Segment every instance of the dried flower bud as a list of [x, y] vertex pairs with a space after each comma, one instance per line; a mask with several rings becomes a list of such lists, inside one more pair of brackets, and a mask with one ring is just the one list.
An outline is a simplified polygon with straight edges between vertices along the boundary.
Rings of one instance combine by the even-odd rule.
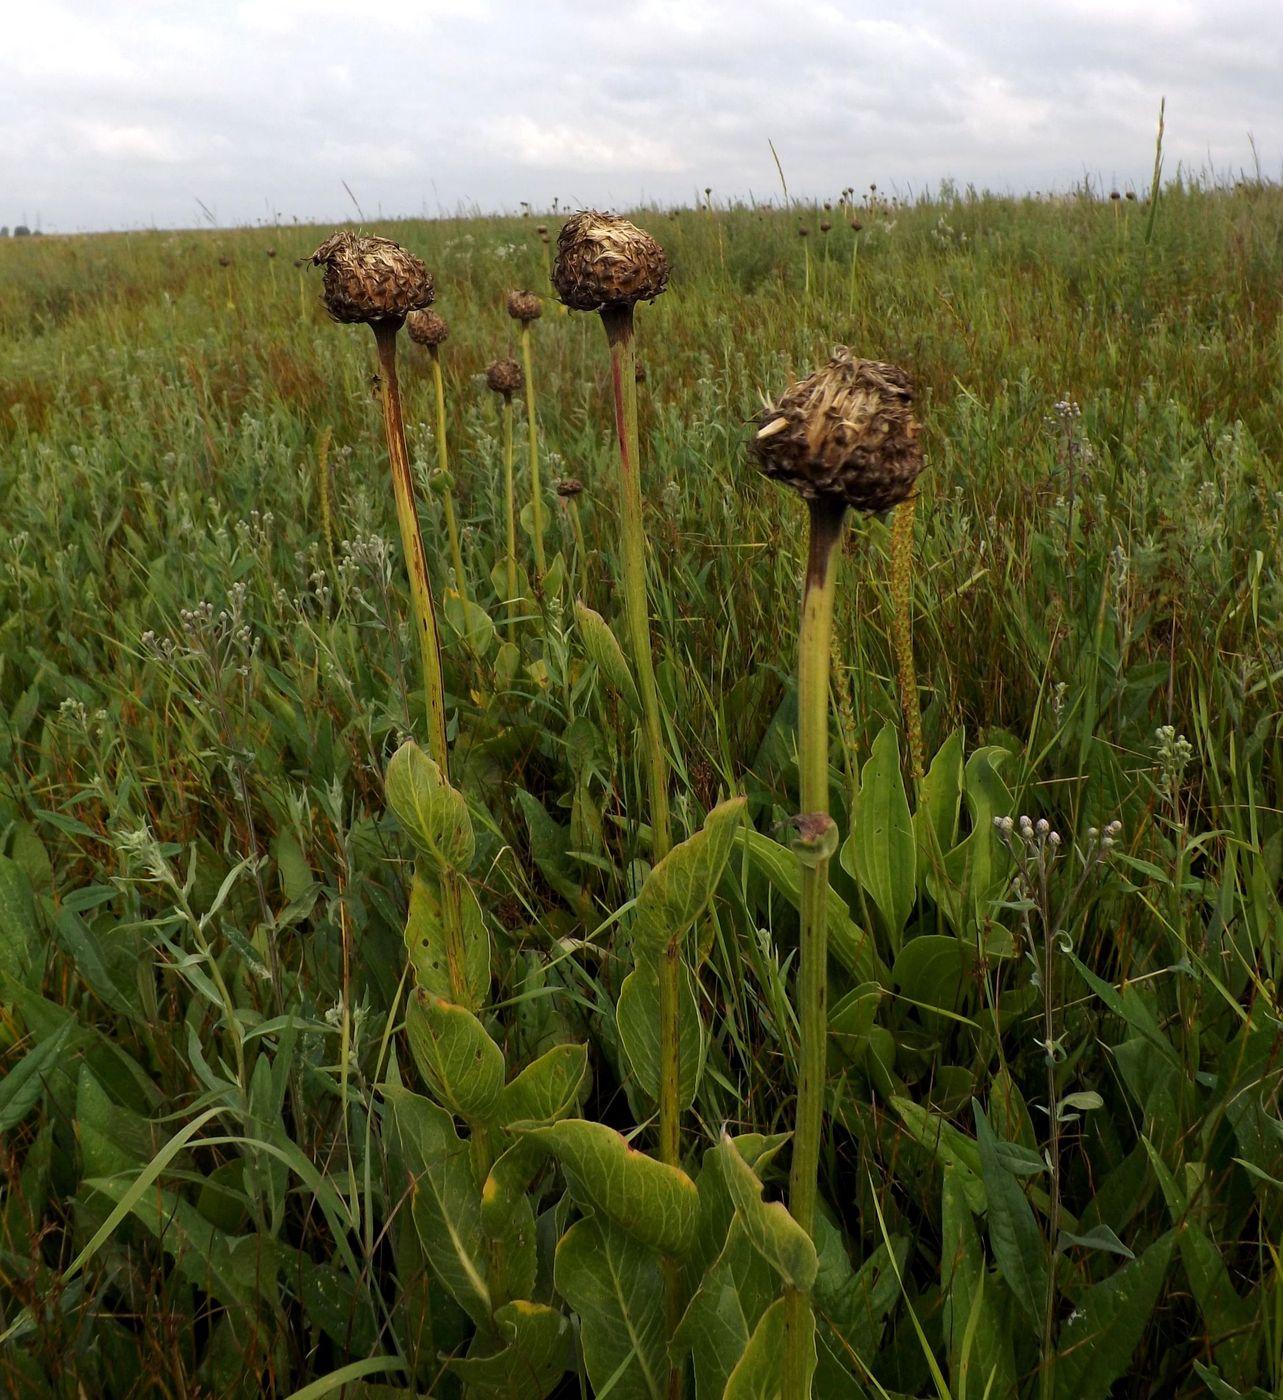
[[270, 259], [274, 259], [277, 255], [277, 249], [273, 246], [268, 246], [265, 250], [266, 256]]
[[541, 224], [536, 227], [536, 232], [541, 241], [545, 243], [549, 242], [549, 230], [546, 224]]
[[529, 291], [514, 291], [508, 293], [506, 305], [509, 317], [522, 322], [523, 326], [539, 318], [542, 314], [542, 301], [537, 295]]
[[449, 328], [445, 318], [437, 312], [429, 308], [411, 311], [406, 320], [406, 330], [411, 340], [434, 350], [448, 338]]
[[316, 248], [309, 261], [325, 267], [324, 300], [332, 319], [345, 323], [403, 322], [409, 312], [428, 307], [436, 297], [433, 278], [421, 261], [390, 239], [340, 230]]
[[559, 232], [552, 282], [562, 302], [570, 308], [586, 312], [633, 305], [640, 300], [653, 300], [665, 291], [669, 274], [668, 258], [654, 237], [624, 219], [611, 214], [588, 210], [570, 217]]
[[918, 425], [912, 414], [912, 378], [895, 365], [856, 358], [848, 348], [838, 346], [828, 364], [790, 388], [761, 418], [750, 448], [764, 474], [796, 489], [806, 500], [832, 498], [861, 511], [886, 511], [907, 497], [923, 465]]
[[798, 236], [804, 239], [809, 237], [810, 229], [805, 225], [800, 225], [797, 230]]
[[487, 387], [509, 399], [512, 394], [522, 389], [524, 382], [524, 376], [520, 365], [514, 360], [505, 358], [494, 361], [486, 370]]
[[573, 478], [565, 478], [557, 482], [555, 487], [557, 495], [564, 499], [572, 499], [581, 494], [584, 488], [580, 480]]
[[819, 227], [822, 234], [826, 234], [831, 230], [832, 226], [831, 221], [825, 220], [820, 223]]
[[646, 382], [647, 378], [647, 371], [645, 365], [638, 359], [635, 364], [634, 373], [635, 382], [640, 384]]
[[855, 233], [859, 233], [863, 228], [863, 223], [858, 219], [852, 219], [850, 222], [850, 226]]

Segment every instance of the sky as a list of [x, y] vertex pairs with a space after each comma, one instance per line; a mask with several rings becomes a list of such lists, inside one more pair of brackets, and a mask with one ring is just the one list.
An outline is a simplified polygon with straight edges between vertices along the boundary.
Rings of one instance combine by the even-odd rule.
[[916, 194], [943, 182], [1013, 193], [1069, 190], [1089, 177], [1097, 189], [1149, 187], [1159, 102], [1166, 97], [1165, 168], [1228, 177], [1257, 168], [1274, 180], [1283, 173], [1283, 3], [1275, 0], [903, 0], [895, 6], [858, 0], [630, 0], [200, 0], [0, 0], [0, 223], [63, 231], [387, 218], [560, 206], [619, 208], [692, 202], [711, 186], [714, 200], [780, 198], [773, 143], [793, 197], [830, 197], [846, 186]]

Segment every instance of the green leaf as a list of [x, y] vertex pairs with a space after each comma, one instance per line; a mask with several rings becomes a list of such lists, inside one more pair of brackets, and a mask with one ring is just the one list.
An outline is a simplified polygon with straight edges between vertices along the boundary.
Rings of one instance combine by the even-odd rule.
[[44, 1091], [47, 1076], [60, 1066], [64, 1047], [72, 1034], [74, 1023], [70, 1018], [50, 1037], [41, 1041], [0, 1079], [0, 1132], [6, 1133], [19, 1123], [39, 1100]]
[[896, 726], [888, 721], [874, 741], [870, 757], [862, 771], [860, 787], [853, 806], [851, 830], [842, 852], [842, 866], [860, 882], [881, 914], [892, 946], [897, 949], [916, 898], [915, 842], [910, 812], [901, 774]]
[[1134, 1252], [1123, 1243], [1108, 1225], [1099, 1224], [1082, 1233], [1072, 1233], [1068, 1231], [1061, 1231], [1057, 1244], [1057, 1251], [1061, 1252], [1070, 1246], [1099, 1250], [1116, 1254], [1130, 1259], [1135, 1257]]
[[475, 891], [469, 881], [456, 881], [460, 904], [463, 950], [458, 987], [452, 985], [448, 956], [446, 912], [441, 882], [416, 871], [411, 884], [409, 907], [404, 933], [405, 946], [419, 988], [431, 994], [457, 1002], [472, 1011], [478, 1010], [489, 998], [491, 977], [489, 936]]
[[388, 804], [406, 833], [439, 874], [452, 870], [465, 873], [471, 865], [475, 848], [471, 818], [464, 795], [449, 784], [436, 763], [412, 740], [401, 745], [389, 762], [385, 782], [385, 793]]
[[915, 866], [919, 887], [925, 889], [928, 870], [938, 879], [943, 876], [943, 856], [953, 848], [956, 840], [964, 776], [963, 755], [963, 730], [959, 728], [953, 731], [933, 758], [920, 786], [913, 824], [916, 857]]
[[655, 957], [690, 929], [710, 902], [726, 864], [742, 820], [747, 799], [741, 796], [725, 800], [710, 811], [701, 830], [672, 848], [649, 872], [635, 905], [634, 937], [638, 945]]
[[554, 1271], [555, 1287], [579, 1315], [584, 1363], [595, 1394], [615, 1400], [664, 1400], [668, 1393], [669, 1366], [664, 1322], [665, 1310], [663, 1284], [656, 1255], [607, 1220], [591, 1218], [577, 1221], [557, 1244]]
[[517, 1300], [500, 1307], [495, 1314], [496, 1329], [504, 1344], [495, 1352], [449, 1361], [449, 1369], [465, 1383], [469, 1400], [544, 1400], [572, 1362], [573, 1333], [570, 1320], [559, 1311], [537, 1302]]
[[1147, 1042], [1157, 1049], [1171, 1067], [1184, 1071], [1180, 1058], [1161, 1028], [1141, 988], [1132, 985], [1120, 991], [1096, 975], [1073, 952], [1067, 952], [1066, 956], [1089, 986], [1111, 1011], [1120, 1017]]
[[722, 1400], [729, 1377], [742, 1355], [761, 1316], [779, 1291], [776, 1276], [761, 1254], [751, 1244], [740, 1216], [733, 1216], [721, 1253], [703, 1276], [674, 1337], [676, 1345], [690, 1350], [694, 1369], [697, 1400]]
[[394, 1146], [406, 1176], [394, 1186], [394, 1199], [409, 1191], [411, 1210], [425, 1256], [444, 1287], [478, 1326], [489, 1327], [492, 1308], [486, 1277], [486, 1250], [481, 1224], [479, 1195], [471, 1166], [467, 1144], [458, 1137], [451, 1115], [426, 1099], [395, 1086], [384, 1085], [382, 1092], [390, 1111]]
[[[778, 1299], [763, 1315], [753, 1333], [743, 1355], [730, 1376], [724, 1394], [724, 1400], [780, 1400], [785, 1348], [785, 1299]], [[809, 1305], [805, 1309], [804, 1333], [800, 1343], [808, 1352], [807, 1376], [804, 1393], [808, 1393], [816, 1362], [814, 1315]]]
[[559, 1159], [574, 1198], [584, 1208], [598, 1211], [639, 1242], [671, 1255], [682, 1255], [693, 1242], [699, 1210], [699, 1195], [695, 1184], [682, 1169], [658, 1162], [631, 1147], [619, 1133], [603, 1124], [581, 1119], [567, 1119], [548, 1127], [531, 1130], [529, 1136], [540, 1142]]
[[[648, 960], [640, 963], [623, 981], [616, 1008], [616, 1019], [620, 1040], [634, 1077], [645, 1094], [653, 1101], [658, 1101], [661, 1076], [661, 1060], [659, 1036], [659, 980], [655, 964]], [[694, 1102], [703, 1068], [707, 1039], [688, 971], [684, 965], [679, 970], [678, 1048], [679, 1052], [679, 1106], [685, 1110]]]
[[978, 1213], [986, 1209], [985, 1187], [980, 1178], [981, 1166], [976, 1143], [941, 1116], [934, 1114], [914, 1101], [893, 1095], [891, 1105], [903, 1123], [909, 1135], [938, 1160], [948, 1173], [952, 1169], [971, 1209]]
[[1253, 1385], [1249, 1391], [1241, 1391], [1225, 1381], [1216, 1369], [1194, 1361], [1194, 1370], [1205, 1383], [1214, 1400], [1276, 1400], [1271, 1395], [1260, 1387]]
[[642, 713], [639, 695], [632, 673], [619, 642], [603, 617], [580, 601], [575, 604], [576, 619], [586, 653], [598, 668], [609, 686], [639, 717]]
[[478, 603], [463, 597], [455, 590], [447, 590], [442, 603], [442, 612], [451, 629], [478, 658], [484, 657], [497, 639], [495, 627], [488, 613]]
[[1012, 1342], [996, 1292], [986, 1300], [985, 1291], [988, 1276], [984, 1254], [975, 1226], [965, 1188], [956, 1167], [944, 1171], [941, 1224], [941, 1292], [945, 1302], [945, 1320], [950, 1376], [957, 1394], [982, 1394], [991, 1377], [990, 1395], [1014, 1395], [1017, 1390]]
[[922, 934], [907, 941], [896, 957], [892, 970], [892, 980], [905, 997], [922, 1007], [953, 1013], [968, 988], [964, 973], [968, 965], [967, 948], [953, 935]]
[[15, 981], [22, 981], [30, 967], [37, 941], [35, 902], [29, 878], [16, 862], [5, 856], [0, 856], [0, 975], [7, 975]]
[[1115, 1381], [1122, 1376], [1143, 1334], [1162, 1287], [1172, 1248], [1171, 1233], [1154, 1242], [1140, 1257], [1083, 1293], [1059, 1338], [1055, 1368], [1055, 1394], [1058, 1400], [1106, 1400]]
[[981, 1171], [988, 1204], [987, 1217], [990, 1242], [998, 1268], [1019, 1304], [1034, 1323], [1041, 1325], [1047, 1286], [1047, 1255], [1041, 1233], [1028, 1199], [999, 1156], [997, 1140], [979, 1103], [973, 1099]]
[[531, 842], [531, 853], [540, 872], [552, 887], [573, 905], [579, 904], [581, 896], [581, 881], [574, 861], [569, 854], [571, 847], [568, 831], [552, 818], [539, 800], [525, 790], [517, 789], [516, 797], [526, 822]]
[[817, 1275], [818, 1259], [813, 1241], [781, 1202], [766, 1203], [762, 1198], [762, 1184], [756, 1173], [744, 1160], [731, 1137], [724, 1132], [718, 1147], [727, 1185], [749, 1240], [788, 1285], [803, 1292], [809, 1292]]
[[964, 790], [972, 826], [968, 836], [944, 855], [943, 874], [928, 877], [928, 891], [959, 934], [970, 938], [987, 920], [994, 900], [1000, 896], [1007, 879], [1010, 858], [997, 841], [993, 828], [993, 817], [1010, 814], [1014, 799], [998, 771], [1011, 757], [1007, 750], [995, 745], [979, 749], [968, 759], [964, 771]]
[[441, 1102], [470, 1123], [485, 1120], [492, 1116], [504, 1085], [505, 1064], [503, 1054], [472, 1011], [419, 989], [409, 1001], [406, 1012], [406, 1027], [411, 1050], [417, 1067]]
[[578, 1105], [586, 1086], [588, 1070], [586, 1045], [562, 1044], [553, 1047], [521, 1071], [503, 1088], [495, 1118], [502, 1126], [521, 1121], [540, 1123], [551, 1122], [566, 1116]]

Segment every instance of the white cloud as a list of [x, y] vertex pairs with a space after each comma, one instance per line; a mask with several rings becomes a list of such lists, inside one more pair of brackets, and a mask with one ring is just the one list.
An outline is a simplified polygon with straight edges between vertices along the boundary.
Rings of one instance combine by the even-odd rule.
[[91, 121], [80, 124], [81, 133], [90, 151], [106, 158], [122, 162], [171, 163], [179, 159], [179, 149], [169, 133], [142, 125], [111, 125], [103, 122]]

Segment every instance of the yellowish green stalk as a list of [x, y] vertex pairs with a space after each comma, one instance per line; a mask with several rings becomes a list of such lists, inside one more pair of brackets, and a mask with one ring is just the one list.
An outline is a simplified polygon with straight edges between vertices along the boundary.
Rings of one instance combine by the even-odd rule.
[[464, 600], [469, 598], [457, 525], [449, 467], [443, 377], [438, 346], [430, 346], [429, 351], [433, 372], [439, 469], [442, 476], [441, 491], [456, 589]]
[[507, 604], [509, 639], [515, 641], [517, 606], [516, 507], [515, 498], [513, 432], [512, 419], [513, 414], [511, 395], [504, 393], [502, 407], [506, 528], [506, 552]]
[[891, 575], [892, 631], [912, 775], [915, 786], [921, 782], [925, 772], [925, 752], [920, 705], [912, 642], [912, 597], [913, 529], [916, 495], [910, 495], [894, 512], [891, 537]]
[[532, 367], [531, 322], [523, 320], [520, 335], [525, 388], [528, 434], [530, 488], [532, 505], [532, 527], [536, 581], [541, 586], [546, 571], [543, 530], [543, 504], [537, 434], [536, 399]]

